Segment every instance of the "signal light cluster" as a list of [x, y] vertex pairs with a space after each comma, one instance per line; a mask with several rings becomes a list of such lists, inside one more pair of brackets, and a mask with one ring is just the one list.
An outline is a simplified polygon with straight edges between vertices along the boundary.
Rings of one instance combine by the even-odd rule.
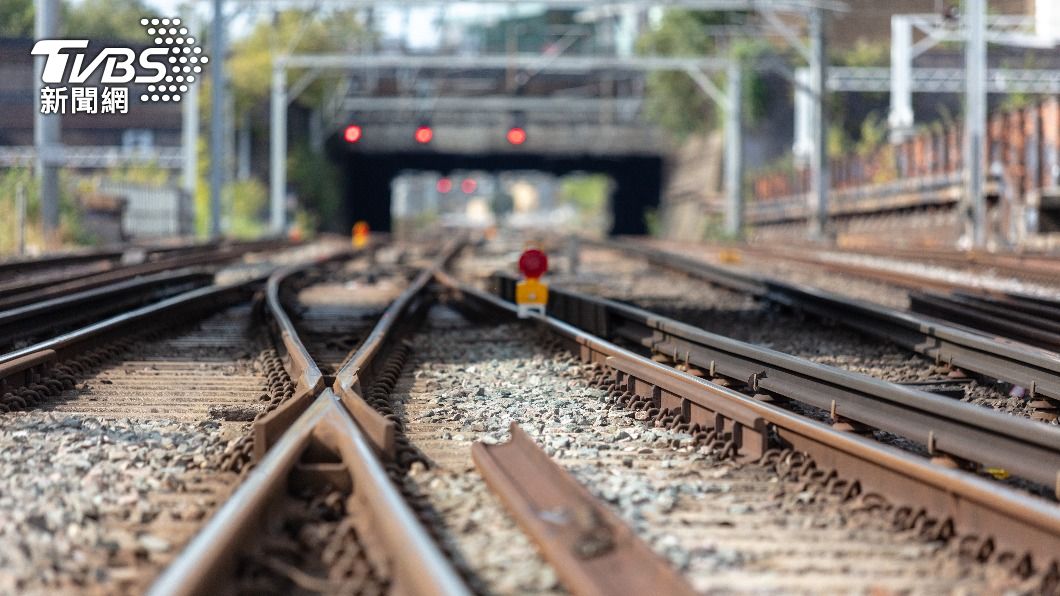
[[[453, 190], [454, 186], [453, 181], [447, 177], [443, 177], [438, 180], [436, 184], [436, 190], [441, 194], [448, 194]], [[473, 178], [465, 178], [460, 183], [460, 189], [465, 194], [472, 194], [478, 189], [478, 182]]]
[[[528, 139], [527, 131], [521, 127], [516, 126], [510, 128], [506, 133], [505, 138], [509, 144], [517, 146], [524, 144]], [[346, 143], [351, 144], [355, 144], [361, 140], [364, 132], [361, 126], [354, 124], [350, 124], [344, 129], [343, 136]], [[434, 134], [431, 126], [427, 125], [421, 125], [414, 130], [413, 139], [420, 144], [429, 144], [433, 139]]]

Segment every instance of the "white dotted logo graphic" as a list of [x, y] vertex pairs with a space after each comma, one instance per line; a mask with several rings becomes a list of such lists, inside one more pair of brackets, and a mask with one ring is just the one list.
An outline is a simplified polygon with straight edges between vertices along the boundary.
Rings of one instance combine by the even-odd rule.
[[196, 45], [196, 40], [178, 18], [142, 18], [140, 23], [152, 39], [155, 46], [166, 48], [168, 52], [166, 59], [168, 69], [163, 79], [155, 84], [146, 85], [146, 93], [139, 95], [142, 102], [179, 102], [191, 83], [195, 82], [202, 71], [202, 65], [208, 63], [208, 57], [202, 53], [202, 48]]

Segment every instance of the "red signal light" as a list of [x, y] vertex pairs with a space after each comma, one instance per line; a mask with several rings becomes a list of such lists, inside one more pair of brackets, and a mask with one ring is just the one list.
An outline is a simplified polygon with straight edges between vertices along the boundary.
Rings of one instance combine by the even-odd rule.
[[436, 185], [436, 189], [439, 193], [443, 194], [447, 194], [452, 190], [453, 186], [452, 181], [448, 178], [442, 178], [437, 181]]
[[477, 188], [477, 181], [471, 178], [465, 178], [461, 183], [461, 190], [466, 194], [470, 194], [474, 193]]
[[414, 139], [421, 144], [426, 144], [432, 141], [433, 135], [433, 131], [431, 127], [427, 126], [419, 126], [414, 133]]
[[350, 125], [345, 128], [344, 134], [344, 138], [347, 143], [356, 143], [361, 139], [362, 135], [362, 128], [357, 125]]
[[513, 145], [520, 145], [526, 142], [527, 138], [527, 133], [523, 128], [517, 127], [513, 127], [508, 130], [506, 137], [509, 143]]
[[536, 249], [527, 249], [520, 257], [518, 264], [520, 270], [527, 279], [536, 279], [541, 277], [548, 269], [548, 259], [543, 251]]

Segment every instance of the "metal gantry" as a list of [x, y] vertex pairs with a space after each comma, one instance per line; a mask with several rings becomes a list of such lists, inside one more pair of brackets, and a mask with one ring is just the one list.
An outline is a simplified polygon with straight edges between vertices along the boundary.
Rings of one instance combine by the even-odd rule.
[[[665, 70], [686, 72], [725, 113], [725, 229], [731, 236], [739, 236], [743, 227], [743, 170], [741, 116], [741, 66], [732, 60], [719, 58], [685, 58], [645, 56], [585, 57], [530, 55], [474, 55], [444, 56], [315, 54], [282, 56], [274, 60], [272, 77], [270, 150], [270, 225], [277, 232], [286, 226], [286, 175], [284, 163], [286, 148], [286, 108], [295, 97], [325, 71], [360, 69], [445, 70], [522, 69], [537, 72], [585, 73], [606, 70], [648, 71]], [[846, 11], [846, 5], [838, 1], [796, 0], [764, 3], [753, 0], [676, 0], [668, 2], [613, 2], [614, 7], [679, 7], [698, 10], [733, 11], [758, 11], [807, 61], [811, 75], [808, 81], [813, 112], [813, 212], [810, 231], [817, 238], [826, 236], [828, 201], [826, 145], [827, 122], [824, 117], [825, 81], [827, 77], [825, 31], [828, 11]], [[500, 99], [412, 98], [386, 98], [396, 109], [427, 105], [433, 109], [465, 109], [473, 103], [481, 108], [510, 109], [512, 104]], [[810, 39], [807, 45], [777, 16], [778, 12], [800, 13], [808, 19]], [[604, 10], [613, 3], [588, 0], [547, 0], [536, 4], [546, 7]], [[347, 8], [411, 4], [402, 0], [337, 0], [337, 4]], [[379, 98], [345, 98], [345, 109], [386, 109], [372, 101]], [[724, 93], [708, 76], [707, 72], [724, 72], [728, 81]], [[302, 68], [306, 73], [288, 89], [287, 69]], [[513, 98], [513, 102], [527, 102], [523, 109], [547, 109], [546, 104], [530, 104], [537, 98]], [[515, 5], [510, 0], [477, 0], [482, 4]], [[450, 4], [445, 0], [415, 2], [417, 6]], [[299, 0], [276, 0], [281, 3]]]
[[[891, 69], [850, 69], [837, 73], [837, 85], [849, 89], [874, 87], [885, 76], [889, 78], [891, 98], [889, 121], [892, 142], [900, 142], [913, 133], [914, 117], [911, 94], [915, 92], [965, 92], [963, 148], [964, 168], [964, 209], [972, 243], [977, 248], [987, 244], [987, 213], [984, 192], [984, 164], [987, 92], [1019, 92], [1048, 93], [1060, 90], [1060, 76], [1054, 71], [1026, 69], [987, 70], [987, 43], [1034, 48], [1052, 48], [1058, 40], [1035, 33], [1035, 19], [1022, 16], [986, 14], [986, 0], [964, 0], [963, 17], [958, 21], [931, 14], [893, 15], [892, 24]], [[965, 45], [965, 69], [914, 69], [913, 60], [939, 43], [963, 41]], [[921, 40], [913, 42], [914, 29], [924, 35]]]
[[[709, 96], [725, 108], [727, 96], [709, 80], [705, 72], [727, 72], [731, 74], [731, 60], [711, 57], [693, 58], [644, 56], [614, 57], [548, 56], [536, 55], [415, 56], [337, 54], [302, 54], [283, 57], [274, 61], [270, 107], [270, 227], [278, 233], [286, 227], [286, 111], [288, 104], [315, 79], [328, 71], [347, 72], [358, 69], [402, 69], [448, 71], [475, 70], [503, 70], [514, 68], [555, 73], [589, 73], [601, 71], [642, 72], [659, 71], [687, 72], [699, 83]], [[479, 102], [480, 107], [493, 107], [506, 110], [521, 101], [523, 109], [550, 109], [556, 106], [550, 100], [541, 98], [511, 97], [503, 98], [482, 99], [450, 98], [451, 102]], [[726, 157], [727, 171], [741, 172], [740, 140], [727, 144]], [[731, 183], [730, 200], [742, 201], [740, 175], [727, 178]], [[307, 71], [294, 85], [289, 88], [287, 72], [291, 67]], [[413, 98], [398, 98], [392, 106], [396, 109], [424, 100]], [[369, 105], [375, 98], [349, 98], [352, 103], [365, 102]], [[731, 93], [739, 93], [738, 85]], [[442, 98], [434, 100], [446, 104]]]

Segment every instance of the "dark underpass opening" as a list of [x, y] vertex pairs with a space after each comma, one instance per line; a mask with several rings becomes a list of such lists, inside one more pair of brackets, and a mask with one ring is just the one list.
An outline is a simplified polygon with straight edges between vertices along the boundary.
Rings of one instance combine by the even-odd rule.
[[469, 155], [426, 152], [410, 153], [359, 153], [342, 147], [331, 152], [331, 157], [339, 167], [342, 177], [342, 222], [324, 222], [324, 227], [346, 232], [356, 221], [365, 220], [373, 230], [390, 231], [392, 227], [392, 180], [404, 171], [434, 171], [444, 175], [458, 171], [506, 172], [520, 170], [544, 172], [559, 176], [576, 172], [588, 172], [606, 175], [612, 180], [610, 235], [644, 234], [648, 231], [647, 215], [658, 206], [661, 192], [663, 160], [659, 156], [561, 157], [542, 154], [491, 154]]

